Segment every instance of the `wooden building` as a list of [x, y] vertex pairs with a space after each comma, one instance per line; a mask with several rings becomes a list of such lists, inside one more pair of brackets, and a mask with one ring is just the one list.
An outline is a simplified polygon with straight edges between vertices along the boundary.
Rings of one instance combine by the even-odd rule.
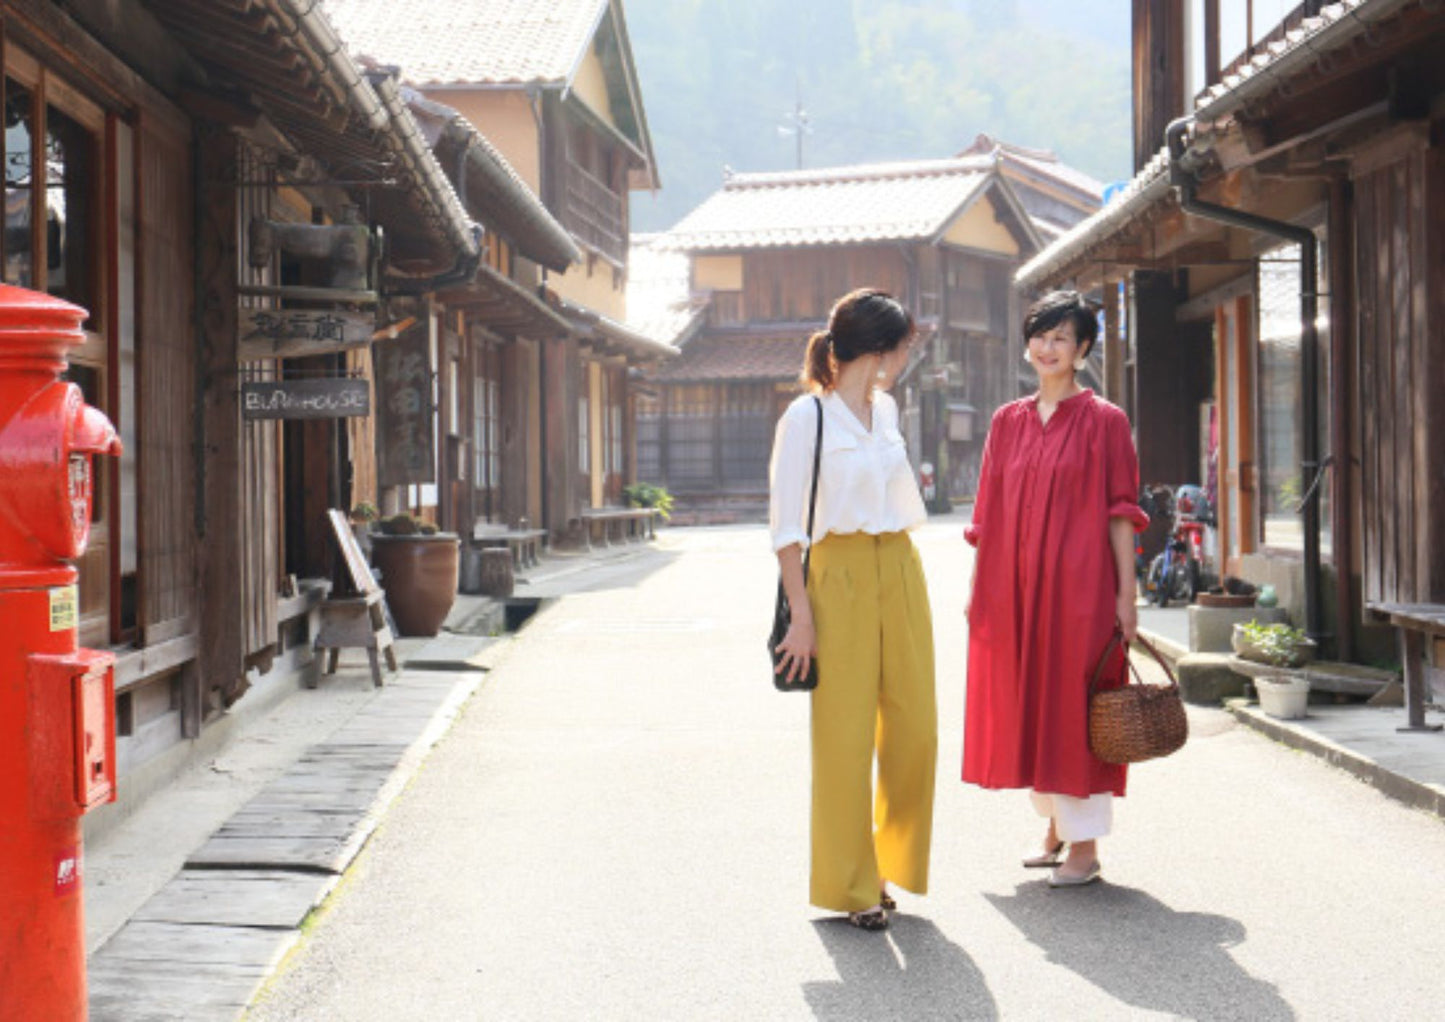
[[[404, 90], [391, 71], [359, 64], [315, 3], [295, 0], [0, 0], [7, 179], [2, 261], [7, 282], [48, 291], [88, 307], [87, 340], [72, 358], [70, 376], [119, 427], [127, 452], [116, 464], [98, 466], [93, 542], [80, 563], [81, 642], [117, 653], [117, 740], [123, 804], [87, 819], [99, 828], [226, 730], [213, 726], [280, 700], [311, 672], [318, 607], [333, 569], [324, 511], [389, 494], [400, 505], [410, 473], [445, 496], [438, 509], [451, 525], [536, 513], [528, 502], [545, 473], [533, 461], [508, 470], [505, 444], [537, 450], [539, 408], [525, 402], [524, 358], [506, 346], [520, 336], [602, 350], [636, 338], [606, 339], [607, 323], [578, 324], [537, 292], [535, 277], [584, 263], [583, 252], [506, 160], [465, 120]], [[290, 418], [293, 398], [329, 394], [339, 416]], [[405, 394], [379, 370], [394, 362], [407, 376]]]
[[[403, 80], [432, 102], [445, 105], [483, 132], [570, 236], [580, 255], [567, 266], [530, 257], [515, 248], [495, 251], [495, 271], [541, 299], [547, 312], [507, 326], [484, 357], [467, 315], [442, 325], [449, 358], [471, 344], [472, 379], [500, 380], [499, 478], [437, 497], [441, 519], [465, 530], [464, 516], [513, 524], [522, 517], [547, 529], [556, 543], [580, 539], [584, 511], [622, 503], [622, 486], [635, 479], [632, 370], [670, 357], [674, 351], [624, 325], [630, 191], [660, 186], [620, 0], [552, 0], [530, 5], [501, 0], [435, 0], [400, 11], [392, 0], [326, 0], [326, 8], [358, 60], [398, 66]], [[487, 307], [447, 294], [459, 310]], [[454, 485], [460, 474], [451, 470], [441, 475], [444, 489]], [[467, 39], [466, 46], [438, 46], [439, 39]]]
[[1008, 284], [1014, 270], [1040, 247], [1040, 231], [1003, 169], [998, 146], [960, 158], [729, 176], [719, 190], [652, 245], [689, 255], [691, 290], [704, 311], [677, 340], [681, 356], [650, 374], [657, 393], [639, 401], [639, 475], [666, 484], [689, 509], [754, 514], [766, 499], [768, 456], [776, 418], [795, 394], [807, 338], [824, 327], [831, 302], [854, 287], [877, 286], [892, 292], [913, 312], [922, 340], [896, 390], [915, 466], [935, 465], [938, 505], [972, 492], [986, 424], [995, 408], [1018, 395], [1018, 311]]
[[[1439, 690], [1445, 649], [1422, 638], [1445, 610], [1445, 332], [1440, 320], [1445, 230], [1445, 76], [1438, 57], [1445, 45], [1445, 17], [1434, 3], [1394, 0], [1301, 3], [1278, 23], [1250, 24], [1249, 5], [1221, 0], [1136, 0], [1134, 8], [1136, 178], [1118, 199], [1041, 252], [1016, 278], [1026, 292], [1067, 281], [1123, 297], [1110, 305], [1106, 358], [1109, 394], [1133, 410], [1145, 479], [1170, 483], [1202, 481], [1217, 491], [1223, 569], [1278, 586], [1294, 617], [1341, 659], [1389, 659], [1394, 638], [1380, 623], [1403, 624], [1400, 650], [1414, 687], [1411, 718], [1418, 723], [1427, 674]], [[1432, 655], [1435, 673], [1420, 669], [1420, 652]]]

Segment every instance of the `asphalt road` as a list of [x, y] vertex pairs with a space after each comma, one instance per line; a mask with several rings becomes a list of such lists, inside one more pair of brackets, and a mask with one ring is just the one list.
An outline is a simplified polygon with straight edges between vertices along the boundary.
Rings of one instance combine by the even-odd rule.
[[938, 655], [941, 736], [932, 891], [927, 898], [899, 894], [900, 911], [887, 935], [861, 933], [807, 905], [807, 698], [771, 690], [763, 648], [776, 571], [761, 527], [664, 531], [656, 552], [588, 575], [589, 591], [566, 597], [534, 620], [418, 775], [248, 1020], [775, 1019], [1432, 1019], [1445, 1013], [1441, 955], [1445, 900], [1445, 825], [1386, 799], [1341, 772], [1238, 727], [1221, 711], [1192, 711], [1193, 738], [1176, 757], [1135, 768], [1112, 838], [1101, 846], [1106, 884], [1054, 892], [1017, 861], [1042, 830], [1022, 793], [984, 793], [958, 782], [964, 674], [964, 602], [970, 562], [958, 521], [941, 520], [917, 533], [931, 585]]

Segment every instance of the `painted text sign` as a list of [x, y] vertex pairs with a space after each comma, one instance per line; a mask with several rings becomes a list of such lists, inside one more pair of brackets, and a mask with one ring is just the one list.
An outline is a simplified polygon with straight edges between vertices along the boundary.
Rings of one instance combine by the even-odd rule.
[[347, 379], [310, 379], [243, 383], [241, 398], [243, 419], [249, 420], [278, 419], [322, 419], [366, 416], [370, 414], [370, 384], [367, 380]]
[[375, 328], [375, 314], [336, 310], [293, 309], [241, 309], [239, 315], [239, 359], [243, 361], [330, 353], [362, 346], [369, 342]]
[[428, 333], [424, 330], [413, 330], [399, 339], [376, 345], [372, 350], [376, 371], [378, 409], [376, 439], [378, 481], [381, 487], [435, 482], [433, 427], [432, 422], [433, 398]]

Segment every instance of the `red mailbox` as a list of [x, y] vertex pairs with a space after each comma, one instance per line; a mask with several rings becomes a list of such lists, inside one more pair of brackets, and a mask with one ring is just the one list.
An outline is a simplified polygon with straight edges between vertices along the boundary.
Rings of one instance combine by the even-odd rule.
[[61, 379], [68, 348], [81, 343], [85, 310], [43, 294], [0, 284], [0, 620], [5, 624], [0, 639], [0, 1017], [20, 1019], [85, 1019], [86, 1007], [81, 815], [115, 797], [114, 687], [112, 654], [77, 648], [77, 571], [65, 561], [83, 552], [88, 537], [92, 494], [92, 455], [121, 453], [115, 430], [102, 413], [86, 405], [78, 387]]

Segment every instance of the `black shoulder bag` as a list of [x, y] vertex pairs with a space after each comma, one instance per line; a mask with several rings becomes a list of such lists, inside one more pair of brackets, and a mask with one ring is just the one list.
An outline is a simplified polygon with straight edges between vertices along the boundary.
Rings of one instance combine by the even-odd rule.
[[[791, 626], [791, 611], [780, 576], [777, 592], [774, 620], [768, 646], [774, 669], [773, 679], [775, 687], [781, 691], [809, 691], [817, 687], [818, 680], [817, 657], [811, 660], [807, 673], [801, 679], [791, 680], [776, 671], [783, 657], [777, 650]], [[807, 525], [808, 545], [803, 557], [803, 577], [806, 584], [808, 576], [820, 464], [823, 426], [823, 411], [820, 400], [814, 396], [818, 417]]]

